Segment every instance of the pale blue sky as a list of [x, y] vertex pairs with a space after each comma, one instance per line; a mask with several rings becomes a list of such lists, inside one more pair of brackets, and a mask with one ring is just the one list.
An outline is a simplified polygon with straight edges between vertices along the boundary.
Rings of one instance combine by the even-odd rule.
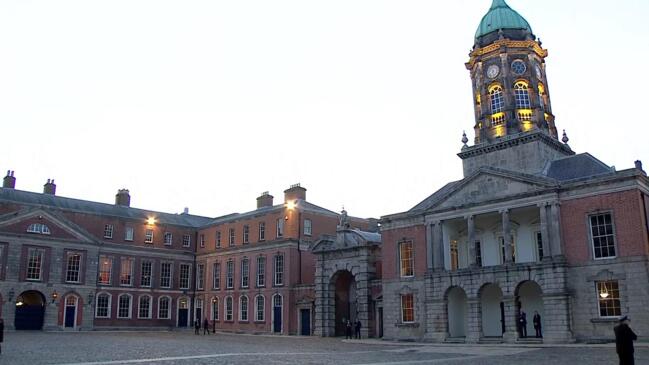
[[[460, 142], [463, 129], [472, 137], [473, 116], [469, 74], [464, 67], [477, 25], [489, 6], [490, 0], [418, 1], [412, 0], [240, 1], [49, 1], [0, 1], [0, 172], [15, 169], [18, 189], [40, 192], [47, 178], [56, 178], [58, 195], [112, 203], [118, 188], [130, 188], [134, 207], [180, 213], [186, 205], [191, 213], [212, 216], [255, 209], [255, 197], [268, 189], [280, 203], [285, 188], [300, 181], [308, 190], [308, 201], [339, 211], [343, 204], [353, 216], [375, 217], [407, 210], [450, 180], [461, 179]], [[508, 0], [509, 4], [527, 19], [550, 53], [547, 65], [550, 92], [559, 130], [566, 129], [575, 152], [588, 152], [619, 169], [632, 167], [635, 159], [643, 159], [649, 167], [647, 100], [649, 45], [649, 0], [604, 1]]]

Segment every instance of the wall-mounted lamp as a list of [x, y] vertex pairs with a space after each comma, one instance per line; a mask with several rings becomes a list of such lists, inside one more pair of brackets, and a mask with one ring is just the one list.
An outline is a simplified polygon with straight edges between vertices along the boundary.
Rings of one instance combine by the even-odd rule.
[[53, 291], [51, 295], [52, 299], [52, 303], [54, 303], [58, 297], [58, 294], [56, 290], [54, 291]]
[[147, 225], [155, 225], [156, 221], [155, 217], [148, 217], [146, 223], [147, 221]]
[[215, 298], [213, 298], [212, 301], [213, 304], [216, 304], [217, 303], [217, 299]]
[[16, 304], [17, 308], [18, 307], [22, 306], [24, 304], [22, 296], [18, 296]]

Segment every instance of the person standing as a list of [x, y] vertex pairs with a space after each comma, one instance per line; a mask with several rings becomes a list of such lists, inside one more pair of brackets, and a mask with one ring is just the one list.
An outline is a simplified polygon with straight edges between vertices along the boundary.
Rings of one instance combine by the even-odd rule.
[[194, 324], [195, 332], [196, 335], [199, 335], [199, 332], [201, 325], [200, 319], [197, 317], [195, 320]]
[[634, 365], [634, 348], [633, 341], [637, 340], [637, 336], [631, 329], [629, 325], [629, 320], [628, 316], [624, 316], [618, 321], [620, 322], [614, 329], [616, 341], [616, 351], [618, 355], [620, 365]]
[[0, 318], [0, 355], [1, 353], [1, 345], [3, 341], [4, 333], [4, 320]]
[[361, 339], [361, 327], [362, 325], [359, 319], [357, 319], [355, 323], [355, 338], [360, 339]]
[[346, 332], [345, 330], [346, 335], [346, 339], [351, 339], [352, 337], [352, 325], [349, 319], [348, 321], [347, 319], [346, 324]]
[[521, 335], [522, 338], [526, 338], [527, 336], [527, 327], [526, 329], [527, 324], [526, 313], [523, 311], [522, 310], [520, 316], [519, 320]]
[[534, 327], [536, 334], [536, 338], [542, 338], [541, 315], [536, 311], [534, 311], [533, 322]]
[[208, 317], [205, 317], [203, 323], [203, 334], [209, 334], [209, 322], [207, 318]]

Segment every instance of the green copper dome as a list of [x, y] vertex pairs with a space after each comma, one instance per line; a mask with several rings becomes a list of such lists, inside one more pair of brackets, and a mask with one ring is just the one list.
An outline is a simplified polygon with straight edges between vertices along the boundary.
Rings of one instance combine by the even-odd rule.
[[509, 7], [504, 0], [494, 0], [489, 10], [480, 23], [475, 36], [476, 39], [483, 36], [496, 31], [506, 29], [513, 29], [528, 30], [531, 34], [532, 30], [530, 24], [518, 13]]

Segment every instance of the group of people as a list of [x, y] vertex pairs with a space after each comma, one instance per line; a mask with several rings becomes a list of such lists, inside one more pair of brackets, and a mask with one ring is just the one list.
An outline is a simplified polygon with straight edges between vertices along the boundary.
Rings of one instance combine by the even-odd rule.
[[[210, 333], [209, 324], [209, 319], [205, 318], [202, 323], [203, 333], [204, 335]], [[194, 322], [195, 335], [199, 335], [200, 334], [201, 324], [200, 318], [197, 317]], [[216, 333], [216, 321], [212, 321], [212, 333]]]
[[354, 330], [354, 338], [359, 339], [361, 338], [361, 327], [362, 327], [361, 323], [359, 319], [358, 319], [354, 322], [353, 326], [351, 321], [350, 320], [346, 320], [345, 327], [346, 339], [352, 339], [352, 327]]
[[[534, 311], [533, 321], [533, 325], [535, 330], [535, 338], [542, 338], [542, 331], [541, 318], [540, 314], [536, 311]], [[519, 333], [522, 338], [527, 338], [527, 320], [526, 313], [522, 310], [519, 319]]]

